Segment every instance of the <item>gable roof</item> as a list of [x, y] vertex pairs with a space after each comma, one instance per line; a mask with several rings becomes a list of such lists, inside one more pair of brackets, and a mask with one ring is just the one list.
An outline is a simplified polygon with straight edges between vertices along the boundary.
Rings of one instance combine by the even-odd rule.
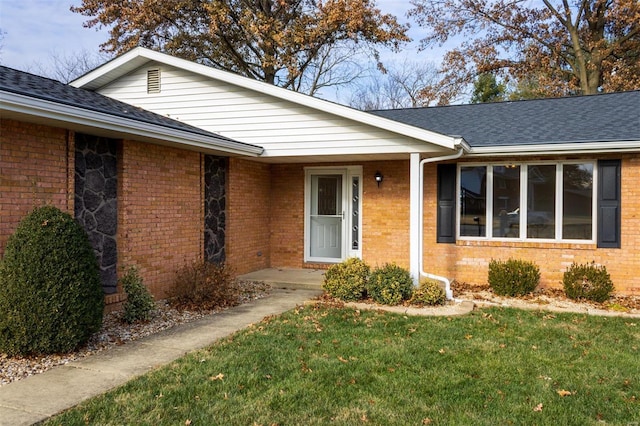
[[342, 105], [279, 87], [232, 73], [196, 63], [141, 47], [137, 47], [122, 55], [117, 57], [70, 83], [71, 85], [91, 90], [99, 90], [103, 87], [151, 62], [156, 62], [168, 65], [249, 90], [293, 103], [369, 126], [391, 132], [445, 149], [453, 150], [466, 145], [463, 140], [426, 129], [410, 125], [358, 110]]
[[0, 106], [4, 118], [14, 118], [53, 124], [60, 123], [80, 131], [98, 132], [112, 136], [132, 135], [144, 140], [163, 141], [222, 154], [237, 154], [255, 156], [262, 153], [262, 148], [253, 145], [242, 143], [166, 117], [156, 114], [90, 91], [73, 87], [54, 80], [6, 67], [0, 65]]
[[557, 98], [435, 107], [369, 111], [373, 114], [422, 128], [450, 135], [460, 135], [471, 145], [471, 153], [482, 154], [500, 153], [578, 150], [640, 150], [640, 91]]

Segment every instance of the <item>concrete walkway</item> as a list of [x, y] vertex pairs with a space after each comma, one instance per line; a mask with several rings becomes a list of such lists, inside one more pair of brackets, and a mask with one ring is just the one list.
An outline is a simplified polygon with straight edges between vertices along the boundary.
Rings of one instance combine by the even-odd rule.
[[135, 377], [167, 364], [189, 352], [205, 347], [219, 339], [260, 321], [266, 316], [279, 314], [305, 302], [321, 293], [318, 286], [317, 290], [275, 288], [268, 297], [215, 314], [190, 323], [184, 324], [137, 341], [114, 347], [91, 356], [0, 387], [0, 425], [29, 425], [46, 419], [91, 398], [123, 384]]

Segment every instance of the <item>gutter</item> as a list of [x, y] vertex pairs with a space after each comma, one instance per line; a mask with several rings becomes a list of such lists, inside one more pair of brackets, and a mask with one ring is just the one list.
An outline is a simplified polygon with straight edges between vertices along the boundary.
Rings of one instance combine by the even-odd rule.
[[467, 157], [483, 157], [487, 156], [494, 157], [519, 155], [518, 156], [534, 155], [538, 156], [542, 154], [548, 155], [591, 154], [618, 152], [638, 152], [640, 149], [640, 140], [612, 140], [610, 141], [572, 142], [529, 145], [517, 145], [482, 147], [477, 147], [473, 148], [467, 153]]
[[419, 271], [420, 275], [443, 283], [445, 287], [445, 295], [448, 300], [454, 300], [449, 278], [429, 273], [424, 271], [424, 246], [423, 236], [424, 230], [424, 164], [457, 159], [463, 156], [468, 149], [468, 145], [462, 138], [458, 138], [456, 145], [460, 147], [457, 153], [449, 155], [424, 159], [419, 162], [419, 199], [418, 212], [420, 219], [420, 225], [418, 229], [418, 236], [419, 240], [418, 249]]

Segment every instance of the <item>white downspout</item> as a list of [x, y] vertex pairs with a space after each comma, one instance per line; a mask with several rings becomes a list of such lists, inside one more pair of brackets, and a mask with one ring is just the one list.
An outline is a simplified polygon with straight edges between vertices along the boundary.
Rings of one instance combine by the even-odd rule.
[[461, 146], [457, 153], [445, 156], [428, 158], [424, 159], [419, 162], [419, 193], [418, 214], [420, 223], [418, 229], [418, 237], [419, 241], [418, 248], [418, 262], [420, 275], [444, 283], [446, 298], [449, 300], [453, 300], [453, 293], [450, 286], [450, 281], [448, 278], [428, 273], [424, 271], [423, 243], [424, 217], [423, 211], [424, 209], [424, 165], [428, 163], [438, 162], [456, 159], [460, 158], [464, 154], [465, 150], [464, 145], [467, 145], [462, 138], [456, 145]]

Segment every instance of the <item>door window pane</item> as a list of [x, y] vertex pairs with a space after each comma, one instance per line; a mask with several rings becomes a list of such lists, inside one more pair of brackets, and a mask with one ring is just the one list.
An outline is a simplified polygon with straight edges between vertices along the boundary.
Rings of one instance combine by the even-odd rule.
[[311, 210], [313, 215], [340, 215], [342, 212], [342, 195], [341, 193], [342, 179], [341, 175], [331, 175], [327, 176], [312, 176], [312, 192], [315, 196], [312, 197], [312, 203]]
[[536, 165], [528, 167], [527, 196], [528, 207], [527, 212], [527, 238], [538, 238], [551, 239], [555, 238], [555, 208], [556, 198], [555, 194], [556, 180], [556, 165]]
[[520, 200], [520, 166], [512, 165], [505, 166], [493, 166], [493, 237], [498, 238], [519, 238], [520, 220], [519, 210]]
[[587, 163], [585, 164], [567, 164], [563, 165], [563, 210], [562, 225], [563, 239], [581, 239], [592, 240], [593, 182], [593, 164]]
[[460, 236], [478, 236], [482, 237], [486, 236], [486, 174], [487, 168], [483, 166], [475, 167], [462, 167], [460, 170]]

